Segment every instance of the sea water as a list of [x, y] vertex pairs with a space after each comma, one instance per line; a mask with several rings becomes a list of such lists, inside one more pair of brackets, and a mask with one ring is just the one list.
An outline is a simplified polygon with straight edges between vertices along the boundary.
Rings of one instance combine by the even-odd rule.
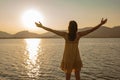
[[[30, 39], [0, 39], [0, 80], [65, 80], [65, 76], [64, 72], [60, 69], [60, 65], [62, 58], [64, 49], [64, 45], [65, 43], [64, 39], [59, 39], [61, 38], [55, 39], [50, 39], [36, 38]], [[83, 63], [83, 67], [81, 70], [81, 80], [120, 80], [120, 38], [82, 38], [79, 43], [79, 45], [80, 55]], [[72, 73], [72, 75], [71, 80], [75, 80], [74, 73]]]

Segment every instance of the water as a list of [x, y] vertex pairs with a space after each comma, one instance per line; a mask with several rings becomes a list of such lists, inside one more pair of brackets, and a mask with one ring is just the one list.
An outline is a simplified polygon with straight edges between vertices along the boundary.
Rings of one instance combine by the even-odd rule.
[[[0, 80], [65, 80], [65, 75], [61, 69], [59, 68], [63, 53], [64, 49], [64, 40], [62, 39], [0, 39]], [[120, 38], [82, 38], [79, 45], [80, 53], [83, 62], [83, 66], [84, 66], [81, 71], [81, 80], [120, 80]], [[72, 79], [70, 80], [75, 80], [74, 75], [72, 72]]]

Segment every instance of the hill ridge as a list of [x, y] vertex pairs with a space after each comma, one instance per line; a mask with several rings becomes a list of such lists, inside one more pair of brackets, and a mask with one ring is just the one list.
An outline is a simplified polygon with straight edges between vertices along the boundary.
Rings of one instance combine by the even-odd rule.
[[[3, 38], [56, 38], [60, 37], [50, 32], [42, 33], [44, 34], [39, 34], [27, 31], [21, 31], [14, 34], [12, 34], [2, 31], [0, 31], [0, 36], [1, 40]], [[95, 31], [83, 37], [88, 38], [120, 38], [120, 26], [116, 26], [112, 28], [107, 27], [103, 26], [101, 27]], [[93, 27], [85, 27], [87, 28], [78, 29], [78, 31], [82, 31], [87, 30]], [[66, 31], [68, 30], [63, 30]]]

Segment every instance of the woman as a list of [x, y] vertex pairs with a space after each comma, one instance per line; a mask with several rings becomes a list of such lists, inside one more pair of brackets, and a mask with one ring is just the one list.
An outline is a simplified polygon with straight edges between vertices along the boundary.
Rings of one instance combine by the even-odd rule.
[[64, 38], [65, 40], [65, 47], [63, 57], [61, 64], [61, 69], [65, 72], [66, 76], [66, 80], [70, 80], [72, 70], [73, 72], [74, 70], [75, 74], [76, 80], [80, 80], [80, 75], [81, 67], [83, 66], [82, 63], [79, 52], [78, 43], [79, 45], [79, 39], [84, 36], [94, 31], [107, 22], [107, 19], [103, 20], [105, 19], [102, 19], [100, 24], [99, 24], [91, 29], [84, 31], [80, 32], [76, 32], [78, 31], [78, 27], [76, 22], [74, 21], [70, 21], [68, 28], [68, 33], [66, 32], [59, 31], [48, 28], [43, 26], [40, 22], [38, 23], [35, 22], [36, 26], [42, 28], [46, 30], [54, 33]]

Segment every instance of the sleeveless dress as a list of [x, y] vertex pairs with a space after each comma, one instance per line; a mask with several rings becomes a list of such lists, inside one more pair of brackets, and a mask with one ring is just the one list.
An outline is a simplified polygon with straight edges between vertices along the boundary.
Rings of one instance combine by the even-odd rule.
[[68, 38], [68, 34], [67, 33], [64, 37], [65, 41], [65, 47], [63, 56], [61, 64], [61, 69], [66, 73], [71, 73], [72, 71], [76, 71], [81, 70], [81, 68], [83, 65], [80, 57], [78, 45], [79, 43], [79, 39], [80, 39], [78, 35], [77, 36], [75, 40], [74, 41], [70, 41]]

